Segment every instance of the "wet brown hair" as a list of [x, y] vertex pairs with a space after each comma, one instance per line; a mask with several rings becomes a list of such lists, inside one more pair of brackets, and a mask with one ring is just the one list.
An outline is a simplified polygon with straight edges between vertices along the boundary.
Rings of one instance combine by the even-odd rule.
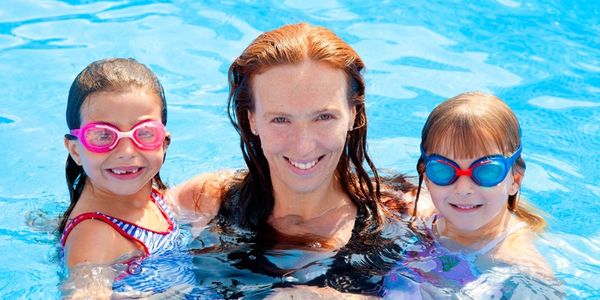
[[[356, 107], [356, 115], [352, 129], [347, 133], [345, 149], [336, 168], [336, 175], [345, 193], [365, 216], [367, 220], [378, 227], [383, 221], [380, 203], [380, 182], [378, 174], [366, 148], [367, 120], [365, 109], [365, 85], [362, 73], [365, 65], [356, 52], [345, 42], [328, 29], [303, 23], [284, 26], [262, 34], [256, 38], [230, 66], [228, 75], [230, 88], [228, 111], [231, 122], [240, 135], [240, 144], [248, 172], [236, 191], [239, 202], [233, 209], [238, 211], [240, 225], [247, 227], [257, 227], [264, 226], [274, 206], [274, 199], [268, 163], [262, 151], [260, 138], [252, 134], [247, 113], [254, 111], [251, 86], [253, 77], [275, 66], [298, 64], [306, 60], [325, 63], [344, 72], [348, 81], [349, 101], [350, 107]], [[372, 181], [364, 166], [365, 161], [374, 177]], [[224, 201], [232, 197], [231, 193], [226, 193]]]
[[[110, 58], [92, 62], [76, 76], [70, 88], [68, 98], [66, 113], [66, 120], [69, 129], [76, 129], [81, 127], [81, 108], [90, 95], [97, 92], [115, 92], [128, 91], [135, 88], [153, 92], [160, 97], [162, 106], [161, 115], [161, 121], [164, 126], [167, 122], [167, 106], [163, 88], [158, 79], [148, 67], [131, 58]], [[87, 177], [84, 170], [68, 155], [65, 167], [66, 179], [70, 196], [70, 205], [61, 218], [58, 229], [61, 234], [64, 230], [68, 219], [82, 193]], [[154, 177], [154, 183], [161, 189], [167, 189], [161, 178], [158, 172]], [[72, 135], [68, 134], [64, 138], [75, 139]]]
[[[518, 120], [513, 112], [502, 100], [495, 96], [478, 92], [467, 92], [449, 99], [438, 105], [430, 114], [423, 128], [421, 138], [421, 145], [427, 154], [435, 153], [453, 157], [457, 159], [467, 159], [490, 154], [499, 149], [506, 158], [516, 152], [521, 143], [521, 131]], [[544, 228], [546, 223], [542, 217], [532, 211], [532, 206], [519, 199], [519, 191], [513, 195], [508, 195], [507, 206], [510, 211], [529, 224], [532, 229], [540, 231]], [[417, 165], [419, 179], [415, 204], [413, 215], [416, 215], [416, 209], [425, 170], [423, 159], [419, 158]], [[520, 155], [512, 167], [512, 176], [523, 178], [526, 167], [525, 162]]]

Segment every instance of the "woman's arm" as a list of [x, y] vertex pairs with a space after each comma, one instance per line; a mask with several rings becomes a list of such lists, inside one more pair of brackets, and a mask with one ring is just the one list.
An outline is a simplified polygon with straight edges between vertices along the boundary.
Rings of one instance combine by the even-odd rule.
[[194, 227], [206, 225], [216, 216], [220, 209], [223, 196], [234, 181], [236, 175], [236, 171], [227, 170], [210, 173], [201, 174], [167, 191], [167, 196], [172, 202], [178, 215], [191, 222], [194, 223]]
[[[411, 181], [409, 177], [403, 174], [395, 174], [382, 177], [382, 202], [389, 208], [404, 214], [404, 213], [412, 215], [413, 213], [417, 192], [417, 186]], [[417, 208], [417, 216], [424, 218], [428, 217], [436, 213], [436, 211], [427, 188], [423, 185], [420, 192]]]

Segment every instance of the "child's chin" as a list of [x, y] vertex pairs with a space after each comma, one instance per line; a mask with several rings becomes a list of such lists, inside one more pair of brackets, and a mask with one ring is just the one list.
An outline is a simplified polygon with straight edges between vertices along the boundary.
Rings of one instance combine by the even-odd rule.
[[463, 232], [467, 233], [474, 232], [480, 229], [483, 226], [480, 224], [475, 224], [469, 223], [467, 224], [463, 222], [462, 222], [458, 224], [454, 224], [454, 227]]
[[114, 194], [117, 196], [131, 196], [135, 194], [140, 191], [141, 187], [136, 187], [126, 188], [120, 187], [111, 190], [113, 194]]

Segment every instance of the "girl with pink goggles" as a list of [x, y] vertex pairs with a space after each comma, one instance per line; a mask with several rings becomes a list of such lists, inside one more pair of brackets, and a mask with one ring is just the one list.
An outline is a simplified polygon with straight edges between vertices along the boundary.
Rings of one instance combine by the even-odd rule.
[[70, 130], [70, 135], [77, 138], [87, 150], [97, 153], [101, 153], [108, 152], [115, 148], [121, 138], [130, 138], [139, 149], [144, 150], [153, 150], [159, 148], [165, 139], [166, 131], [164, 126], [161, 122], [153, 120], [146, 120], [134, 126], [130, 131], [124, 132], [120, 131], [117, 127], [111, 124], [99, 122], [89, 123], [79, 129], [74, 129]]

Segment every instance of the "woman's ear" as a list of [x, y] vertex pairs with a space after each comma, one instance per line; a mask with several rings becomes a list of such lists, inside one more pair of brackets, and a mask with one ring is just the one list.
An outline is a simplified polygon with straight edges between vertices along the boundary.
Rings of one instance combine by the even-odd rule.
[[74, 160], [77, 165], [81, 166], [81, 159], [78, 148], [78, 142], [75, 140], [71, 140], [65, 137], [64, 139], [64, 143], [65, 147], [68, 151], [70, 156]]
[[247, 112], [248, 122], [249, 120], [250, 129], [253, 135], [258, 135], [257, 129], [256, 128], [254, 115], [249, 109]]
[[352, 131], [354, 129], [354, 125], [356, 116], [357, 108], [356, 110], [356, 105], [353, 105], [350, 111], [350, 119], [348, 127], [348, 131]]

